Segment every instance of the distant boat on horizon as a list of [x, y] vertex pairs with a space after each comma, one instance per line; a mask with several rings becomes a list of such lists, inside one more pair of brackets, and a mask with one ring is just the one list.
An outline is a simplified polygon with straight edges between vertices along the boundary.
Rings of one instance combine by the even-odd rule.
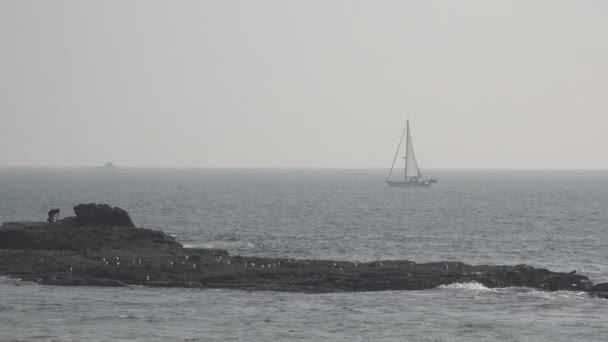
[[[394, 187], [428, 187], [432, 184], [438, 182], [434, 177], [427, 178], [422, 175], [415, 157], [409, 123], [409, 118], [402, 132], [392, 165], [386, 180], [389, 186]], [[392, 180], [391, 177], [403, 140], [404, 135], [406, 135], [406, 144], [405, 155], [403, 158], [405, 161], [404, 172], [403, 177], [398, 180]]]
[[112, 162], [108, 162], [101, 166], [94, 167], [94, 169], [117, 169], [117, 168]]

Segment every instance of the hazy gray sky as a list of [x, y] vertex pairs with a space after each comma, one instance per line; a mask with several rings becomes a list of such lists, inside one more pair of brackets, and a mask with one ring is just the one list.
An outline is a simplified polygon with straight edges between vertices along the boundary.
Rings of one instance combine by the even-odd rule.
[[232, 167], [389, 167], [405, 117], [410, 117], [418, 162], [424, 168], [608, 168], [608, 1], [252, 1], [1, 1], [0, 6], [0, 164], [72, 166], [100, 164], [110, 160], [125, 166]]

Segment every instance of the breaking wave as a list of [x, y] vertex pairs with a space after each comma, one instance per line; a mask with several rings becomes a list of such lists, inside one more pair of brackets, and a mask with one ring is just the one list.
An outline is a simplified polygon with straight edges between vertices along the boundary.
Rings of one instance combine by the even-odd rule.
[[535, 297], [548, 299], [580, 297], [589, 297], [588, 293], [581, 291], [546, 291], [538, 289], [525, 287], [515, 287], [493, 288], [486, 287], [482, 284], [475, 281], [462, 283], [455, 283], [447, 285], [441, 285], [437, 288], [444, 289], [452, 289], [476, 292], [501, 293], [511, 294], [510, 295]]
[[473, 282], [459, 283], [455, 283], [447, 285], [441, 285], [437, 288], [448, 289], [461, 289], [475, 291], [480, 291], [495, 292], [496, 290], [497, 289], [492, 289], [487, 287], [482, 284], [475, 281], [471, 281]]

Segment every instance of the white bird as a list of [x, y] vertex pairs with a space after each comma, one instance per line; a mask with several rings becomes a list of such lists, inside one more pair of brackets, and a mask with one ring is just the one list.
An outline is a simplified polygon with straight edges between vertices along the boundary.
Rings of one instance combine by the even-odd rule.
[[146, 281], [149, 281], [150, 280], [150, 276], [148, 274], [146, 277]]
[[188, 260], [189, 258], [189, 257], [187, 254], [185, 257], [185, 260]]
[[231, 266], [231, 261], [229, 260], [227, 260], [227, 265], [230, 266]]

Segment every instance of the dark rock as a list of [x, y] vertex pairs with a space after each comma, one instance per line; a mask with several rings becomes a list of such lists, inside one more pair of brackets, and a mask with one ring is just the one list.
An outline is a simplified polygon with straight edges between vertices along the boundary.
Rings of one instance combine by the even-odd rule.
[[81, 226], [75, 224], [76, 218], [66, 218], [52, 224], [46, 224], [35, 226], [4, 225], [0, 227], [0, 249], [54, 250], [89, 251], [103, 249], [131, 250], [144, 249], [152, 249], [157, 251], [163, 248], [179, 248], [183, 247], [174, 238], [159, 231], [141, 228], [136, 228], [121, 226], [112, 226], [88, 224]]
[[599, 284], [598, 284], [591, 286], [589, 290], [591, 292], [598, 291], [603, 291], [608, 292], [608, 283], [601, 283]]
[[343, 261], [231, 256], [225, 250], [194, 248], [184, 248], [171, 237], [162, 232], [125, 225], [128, 214], [122, 210], [104, 205], [91, 204], [74, 207], [78, 217], [67, 218], [51, 224], [12, 224], [0, 226], [0, 275], [7, 275], [42, 284], [68, 286], [117, 286], [138, 285], [164, 287], [220, 288], [250, 290], [294, 291], [312, 293], [353, 291], [422, 290], [455, 283], [477, 282], [491, 288], [517, 286], [552, 291], [564, 290], [587, 291], [592, 296], [608, 298], [608, 283], [593, 285], [587, 277], [572, 272], [564, 273], [523, 265], [510, 266], [480, 265], [476, 266], [453, 261], [418, 264], [407, 260], [387, 260], [359, 263]]
[[128, 213], [123, 209], [116, 207], [113, 208], [106, 204], [99, 204], [91, 203], [89, 204], [80, 204], [74, 207], [74, 211], [77, 217], [78, 223], [82, 225], [91, 224], [102, 224], [112, 226], [116, 226], [135, 227], [135, 226]]
[[589, 290], [589, 294], [594, 297], [608, 299], [608, 283], [602, 283], [591, 286]]

